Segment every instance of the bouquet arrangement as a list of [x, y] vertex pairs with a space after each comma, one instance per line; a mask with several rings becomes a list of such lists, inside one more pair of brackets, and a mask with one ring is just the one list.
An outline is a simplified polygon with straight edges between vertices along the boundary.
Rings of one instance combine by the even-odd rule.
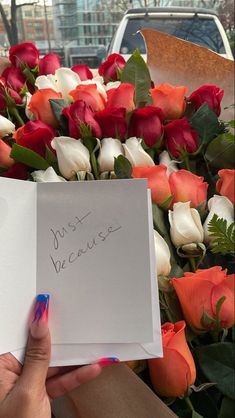
[[234, 330], [234, 273], [235, 229], [233, 214], [235, 197], [234, 176], [234, 121], [223, 122], [219, 119], [223, 92], [217, 85], [204, 85], [187, 96], [187, 87], [167, 84], [153, 85], [147, 65], [136, 50], [127, 62], [118, 54], [111, 54], [97, 71], [91, 71], [86, 65], [78, 64], [70, 68], [62, 68], [58, 55], [48, 54], [40, 59], [38, 49], [30, 42], [11, 47], [9, 55], [9, 64], [0, 75], [0, 176], [40, 182], [56, 182], [126, 178], [146, 178], [152, 195], [157, 271], [157, 278], [159, 287], [164, 358], [148, 360], [148, 370], [152, 387], [172, 408], [181, 417], [229, 417], [234, 405], [233, 352]]

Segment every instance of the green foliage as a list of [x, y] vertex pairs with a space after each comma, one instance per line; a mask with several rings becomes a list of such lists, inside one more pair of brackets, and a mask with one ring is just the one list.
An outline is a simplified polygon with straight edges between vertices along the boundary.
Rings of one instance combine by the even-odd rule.
[[211, 249], [212, 253], [217, 253], [226, 254], [235, 252], [235, 225], [234, 221], [231, 225], [227, 226], [227, 220], [219, 217], [215, 214], [211, 220], [208, 225], [208, 229], [211, 239], [212, 237]]
[[197, 111], [193, 116], [191, 121], [191, 125], [193, 129], [196, 129], [199, 135], [199, 141], [200, 145], [204, 145], [203, 146], [207, 144], [221, 132], [221, 126], [219, 121], [215, 113], [211, 110], [207, 104], [208, 103], [204, 103]]
[[222, 401], [221, 407], [219, 415], [219, 418], [230, 418], [234, 417], [235, 413], [235, 401], [227, 397], [224, 397]]
[[3, 167], [0, 166], [0, 175], [5, 172], [7, 171], [7, 169]]
[[151, 104], [151, 98], [149, 94], [149, 90], [151, 87], [151, 79], [149, 71], [147, 66], [144, 60], [137, 49], [136, 49], [128, 60], [122, 72], [121, 79], [121, 83], [128, 83], [132, 84], [135, 88], [134, 100], [137, 107], [141, 107], [145, 105]]
[[131, 178], [132, 168], [132, 167], [128, 159], [125, 157], [121, 155], [119, 155], [116, 159], [115, 157], [114, 167], [114, 171], [118, 179], [126, 179]]
[[63, 99], [49, 99], [50, 104], [52, 111], [58, 122], [60, 122], [62, 114], [63, 107], [64, 108], [68, 106], [68, 105], [67, 101]]
[[217, 169], [225, 168], [229, 169], [233, 169], [235, 160], [234, 155], [235, 157], [235, 135], [231, 132], [226, 132], [216, 137], [212, 142], [211, 142], [207, 148], [205, 153], [205, 157], [211, 166]]
[[46, 170], [50, 165], [45, 159], [35, 152], [25, 147], [21, 146], [17, 144], [13, 144], [12, 150], [10, 156], [12, 158], [17, 162], [23, 163], [30, 167], [31, 167], [38, 170]]

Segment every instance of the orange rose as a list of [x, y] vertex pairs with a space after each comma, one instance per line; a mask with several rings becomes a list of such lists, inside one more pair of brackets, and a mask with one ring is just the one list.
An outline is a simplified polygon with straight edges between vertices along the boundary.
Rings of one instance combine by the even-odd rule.
[[153, 105], [158, 107], [162, 109], [165, 119], [171, 120], [180, 118], [184, 114], [186, 106], [185, 97], [187, 91], [187, 87], [183, 86], [174, 86], [170, 84], [164, 83], [157, 86], [150, 90], [151, 98], [152, 96]]
[[108, 98], [106, 106], [108, 108], [118, 108], [123, 107], [128, 111], [135, 109], [134, 98], [134, 93], [135, 89], [133, 85], [128, 83], [121, 83], [119, 87], [115, 88], [113, 88], [107, 91], [107, 96]]
[[86, 85], [80, 84], [73, 90], [69, 92], [69, 95], [72, 96], [72, 97], [74, 101], [79, 100], [83, 100], [87, 105], [91, 107], [94, 112], [103, 110], [105, 106], [105, 101], [103, 97], [98, 91], [96, 84], [90, 84]]
[[202, 181], [205, 179], [194, 174], [189, 171], [181, 169], [177, 171], [170, 174], [169, 181], [170, 186], [172, 194], [174, 194], [174, 198], [172, 204], [172, 205], [177, 202], [185, 202], [189, 201], [191, 202], [190, 206], [195, 208], [199, 206], [202, 202], [207, 200], [207, 192], [208, 184]]
[[171, 196], [171, 192], [168, 179], [166, 172], [167, 172], [167, 168], [163, 164], [158, 166], [147, 166], [143, 167], [137, 166], [132, 168], [132, 177], [137, 178], [147, 178], [148, 186], [151, 189], [152, 201], [157, 204], [162, 204]]
[[148, 360], [151, 382], [158, 395], [169, 397], [175, 397], [184, 395], [190, 385], [194, 384], [196, 377], [196, 372], [194, 360], [187, 344], [185, 336], [185, 328], [186, 326], [185, 321], [180, 321], [174, 324], [170, 323], [165, 323], [162, 327], [163, 354], [163, 358], [157, 358]]
[[234, 205], [235, 203], [235, 170], [233, 169], [223, 169], [218, 172], [218, 174], [220, 178], [217, 182], [216, 185], [216, 191], [221, 194], [221, 195], [227, 197]]
[[[186, 320], [193, 330], [200, 333], [209, 329], [213, 329], [217, 326], [215, 321], [216, 317], [216, 306], [219, 300], [225, 295], [226, 298], [221, 307], [219, 318], [221, 328], [230, 328], [234, 323], [235, 318], [234, 309], [234, 275], [226, 276], [226, 270], [222, 271], [221, 266], [216, 266], [208, 269], [198, 270], [194, 273], [186, 272], [182, 278], [175, 278], [171, 280], [178, 297]], [[203, 319], [203, 313], [206, 313], [211, 319], [211, 324], [207, 324]]]
[[14, 164], [14, 160], [10, 157], [11, 149], [11, 147], [0, 138], [0, 167], [5, 168], [9, 168]]
[[35, 92], [32, 96], [28, 106], [28, 110], [33, 113], [34, 116], [36, 120], [40, 120], [45, 123], [54, 128], [58, 128], [58, 122], [55, 117], [52, 111], [49, 99], [60, 99], [62, 98], [62, 94], [57, 92], [52, 89], [48, 88], [49, 89], [41, 89]]

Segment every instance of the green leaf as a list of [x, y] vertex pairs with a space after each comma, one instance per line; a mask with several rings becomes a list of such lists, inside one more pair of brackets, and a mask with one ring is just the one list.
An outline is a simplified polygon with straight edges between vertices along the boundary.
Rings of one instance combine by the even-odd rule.
[[192, 411], [192, 418], [204, 418], [204, 417], [195, 411]]
[[220, 410], [219, 417], [217, 418], [230, 418], [234, 417], [235, 413], [235, 401], [227, 397], [224, 397], [222, 401], [222, 402]]
[[10, 156], [12, 158], [17, 162], [20, 162], [25, 164], [28, 166], [38, 170], [46, 170], [50, 165], [45, 159], [35, 152], [29, 149], [24, 147], [17, 144], [13, 144], [12, 149]]
[[91, 155], [91, 153], [96, 151], [99, 147], [97, 149], [98, 142], [96, 138], [92, 136], [87, 136], [83, 139], [83, 143], [89, 151], [90, 153]]
[[227, 227], [227, 220], [219, 217], [215, 213], [208, 225], [208, 230], [209, 234], [212, 239], [211, 245], [211, 249], [212, 253], [216, 253], [227, 254], [235, 252], [235, 224], [234, 222]]
[[230, 120], [228, 123], [231, 128], [235, 129], [235, 120]]
[[195, 354], [199, 365], [208, 380], [211, 382], [217, 383], [217, 386], [223, 395], [227, 396], [232, 399], [235, 399], [234, 382], [234, 343], [223, 342], [225, 343], [217, 343], [206, 346], [200, 346], [195, 349]]
[[58, 122], [60, 122], [60, 121], [62, 114], [62, 110], [66, 107], [68, 107], [68, 102], [66, 100], [62, 99], [49, 99], [50, 104], [52, 111]]
[[217, 301], [216, 306], [216, 323], [219, 328], [220, 326], [220, 319], [219, 317], [221, 309], [223, 304], [226, 299], [226, 296], [223, 296]]
[[8, 171], [8, 169], [0, 166], [0, 174], [4, 173], [4, 172]]
[[114, 167], [114, 171], [118, 179], [124, 179], [131, 178], [132, 168], [132, 167], [128, 159], [121, 155], [119, 155], [116, 159], [115, 157]]
[[134, 100], [137, 108], [143, 106], [147, 104], [151, 104], [151, 98], [149, 92], [150, 87], [151, 89], [151, 79], [149, 71], [147, 66], [144, 60], [138, 50], [135, 50], [132, 55], [128, 60], [123, 70], [121, 77], [121, 83], [128, 83], [132, 84], [135, 88]]
[[211, 166], [217, 169], [225, 168], [230, 169], [234, 169], [234, 162], [235, 148], [234, 137], [230, 132], [220, 135], [212, 140], [212, 141], [207, 148], [205, 153], [205, 157]]
[[199, 143], [205, 145], [207, 144], [215, 137], [221, 132], [220, 124], [218, 119], [215, 113], [211, 110], [207, 104], [208, 103], [204, 103], [197, 111], [192, 118], [191, 123], [192, 128], [197, 130], [197, 131], [199, 135]]

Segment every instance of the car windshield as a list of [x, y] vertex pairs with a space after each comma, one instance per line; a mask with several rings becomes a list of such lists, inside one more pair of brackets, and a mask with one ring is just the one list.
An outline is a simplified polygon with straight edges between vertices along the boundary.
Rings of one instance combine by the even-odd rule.
[[210, 18], [200, 18], [197, 16], [190, 18], [178, 18], [151, 17], [145, 16], [147, 17], [135, 18], [130, 18], [127, 24], [123, 39], [121, 44], [120, 51], [121, 54], [131, 54], [137, 47], [142, 54], [146, 53], [146, 51], [143, 39], [140, 33], [135, 33], [142, 29], [156, 29], [174, 36], [208, 48], [216, 52], [221, 54], [225, 53], [224, 44], [216, 24], [214, 20]]

